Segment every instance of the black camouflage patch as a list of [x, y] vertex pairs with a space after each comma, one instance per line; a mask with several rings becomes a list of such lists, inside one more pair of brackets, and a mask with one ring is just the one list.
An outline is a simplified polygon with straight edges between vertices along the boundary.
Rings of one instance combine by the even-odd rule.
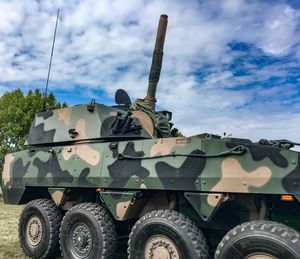
[[47, 131], [44, 130], [44, 123], [42, 123], [35, 127], [33, 127], [30, 129], [29, 136], [27, 140], [27, 141], [29, 145], [42, 144], [49, 143], [53, 142], [54, 137], [56, 130], [57, 129], [54, 129]]
[[23, 180], [24, 175], [25, 175], [30, 164], [28, 161], [24, 167], [22, 158], [18, 158], [14, 163], [13, 165], [12, 174], [12, 186], [20, 186], [24, 185]]
[[98, 185], [90, 183], [87, 178], [88, 178], [89, 172], [90, 174], [90, 169], [88, 168], [86, 168], [82, 170], [78, 178], [78, 186], [83, 187], [95, 187]]
[[49, 117], [53, 116], [53, 111], [43, 111], [45, 112], [40, 112], [35, 115], [38, 117], [43, 117], [44, 120], [48, 119]]
[[[206, 162], [205, 158], [201, 157], [187, 157], [186, 159], [180, 168], [174, 167], [165, 162], [158, 162], [155, 166], [158, 176], [163, 185], [166, 189], [187, 190], [196, 190], [195, 182], [201, 174], [205, 167]], [[198, 150], [194, 150], [191, 154], [199, 154], [204, 155], [203, 151]]]
[[[244, 144], [244, 146], [248, 148], [254, 161], [260, 161], [266, 158], [268, 158], [275, 164], [280, 167], [285, 168], [288, 166], [288, 162], [286, 158], [280, 154], [281, 149], [279, 148], [268, 146], [256, 144], [249, 145], [242, 143], [238, 143], [240, 144]], [[235, 143], [227, 142], [226, 145], [229, 148], [233, 148], [238, 145], [235, 141]]]
[[[113, 180], [110, 186], [112, 188], [118, 188], [125, 187], [129, 179], [133, 176], [137, 176], [143, 179], [149, 176], [150, 172], [140, 164], [143, 162], [139, 159], [133, 160], [127, 159], [123, 159], [119, 160], [118, 158], [113, 164], [108, 166], [109, 173], [110, 175]], [[128, 142], [124, 150], [123, 155], [133, 157], [143, 157], [145, 152], [141, 151], [139, 152], [135, 151], [135, 147], [133, 142]]]
[[53, 178], [53, 184], [56, 185], [62, 183], [71, 183], [73, 180], [73, 176], [66, 170], [63, 171], [60, 167], [58, 160], [56, 155], [51, 155], [51, 157], [48, 161], [44, 162], [37, 158], [34, 159], [33, 164], [34, 165], [38, 168], [38, 175], [37, 182], [40, 183], [44, 182], [48, 173], [52, 174]]
[[287, 193], [295, 194], [299, 194], [300, 192], [300, 154], [298, 154], [298, 163], [296, 168], [289, 174], [282, 179], [282, 184]]

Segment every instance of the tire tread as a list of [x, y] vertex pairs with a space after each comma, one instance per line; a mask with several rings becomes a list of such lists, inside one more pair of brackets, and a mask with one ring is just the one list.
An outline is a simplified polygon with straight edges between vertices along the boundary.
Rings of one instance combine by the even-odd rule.
[[[89, 202], [87, 203], [81, 203], [72, 207], [65, 215], [62, 222], [63, 222], [72, 211], [80, 209], [87, 211], [96, 219], [101, 230], [102, 231], [103, 239], [102, 259], [112, 258], [111, 257], [116, 247], [117, 243], [117, 241], [115, 227], [113, 220], [111, 216], [107, 210], [98, 204]], [[59, 243], [62, 256], [64, 256], [61, 241], [61, 234], [60, 236]]]
[[[43, 210], [46, 215], [48, 219], [50, 228], [49, 229], [50, 236], [49, 243], [46, 250], [43, 255], [38, 258], [52, 258], [57, 255], [59, 254], [59, 233], [60, 225], [62, 218], [62, 214], [60, 209], [54, 204], [52, 200], [48, 199], [38, 199], [30, 201], [26, 204], [21, 213], [21, 215], [18, 227], [19, 231], [19, 233], [21, 233], [22, 223], [21, 221], [23, 213], [26, 213], [26, 211], [30, 206], [39, 207]], [[22, 249], [25, 254], [28, 255], [24, 247], [22, 242], [20, 242], [21, 244]], [[21, 234], [20, 237], [21, 239]]]
[[221, 254], [227, 242], [230, 242], [230, 240], [239, 234], [244, 232], [251, 231], [259, 230], [268, 232], [268, 233], [277, 235], [277, 236], [285, 239], [292, 243], [298, 243], [300, 246], [300, 237], [299, 233], [295, 230], [287, 226], [277, 222], [262, 220], [259, 220], [255, 221], [251, 221], [243, 223], [235, 227], [226, 234], [221, 241], [218, 246], [215, 252], [215, 259], [222, 259]]
[[208, 258], [208, 254], [209, 252], [205, 237], [200, 229], [196, 225], [196, 224], [183, 214], [178, 212], [174, 210], [161, 209], [157, 210], [147, 213], [143, 217], [139, 219], [133, 227], [131, 232], [129, 236], [127, 253], [128, 251], [128, 258], [131, 258], [131, 253], [130, 246], [132, 239], [133, 234], [141, 223], [149, 218], [164, 218], [169, 220], [173, 222], [183, 230], [188, 237], [193, 246], [198, 258], [204, 259]]

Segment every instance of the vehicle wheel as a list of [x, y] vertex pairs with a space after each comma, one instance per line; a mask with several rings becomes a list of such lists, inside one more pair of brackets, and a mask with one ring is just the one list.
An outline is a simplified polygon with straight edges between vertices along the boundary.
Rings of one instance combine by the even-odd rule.
[[68, 211], [64, 217], [61, 225], [60, 234], [60, 244], [62, 255], [66, 258], [94, 258], [105, 259], [110, 258], [115, 249], [116, 243], [116, 234], [114, 222], [106, 209], [97, 204], [91, 203], [83, 203], [75, 206]]
[[30, 257], [37, 258], [53, 258], [54, 256], [59, 254], [59, 229], [62, 218], [61, 210], [50, 200], [46, 199], [38, 199], [30, 202], [24, 207], [20, 216], [19, 225], [19, 238], [21, 246], [25, 254]]
[[203, 259], [208, 257], [208, 248], [206, 240], [201, 231], [191, 220], [182, 214], [171, 210], [156, 210], [158, 211], [153, 211], [145, 215], [139, 220], [135, 224], [130, 234], [128, 244], [128, 249], [129, 259], [155, 259], [159, 258], [164, 259], [189, 259], [191, 258], [196, 259], [200, 258]]
[[223, 238], [219, 244], [215, 253], [215, 259], [274, 259], [279, 259], [283, 258], [296, 259], [300, 259], [300, 234], [296, 231], [280, 223], [268, 221], [251, 221], [239, 225], [228, 232]]

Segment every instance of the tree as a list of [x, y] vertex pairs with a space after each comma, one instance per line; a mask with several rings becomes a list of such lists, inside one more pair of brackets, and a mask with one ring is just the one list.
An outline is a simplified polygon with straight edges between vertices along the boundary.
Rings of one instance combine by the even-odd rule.
[[[8, 153], [15, 152], [24, 148], [24, 144], [31, 125], [32, 121], [34, 117], [35, 113], [42, 110], [43, 106], [43, 97], [39, 89], [33, 90], [35, 91], [30, 90], [27, 95], [28, 96], [24, 95], [21, 89], [17, 89], [10, 92], [6, 92], [3, 96], [0, 97], [0, 172], [2, 172], [3, 161], [6, 154]], [[53, 93], [50, 93], [47, 97], [47, 109], [55, 109], [67, 106], [66, 102], [62, 104], [57, 101]]]

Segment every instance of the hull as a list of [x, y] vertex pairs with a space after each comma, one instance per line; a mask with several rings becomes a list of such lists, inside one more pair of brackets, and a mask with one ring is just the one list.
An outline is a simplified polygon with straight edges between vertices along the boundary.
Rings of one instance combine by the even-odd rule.
[[[5, 161], [3, 176], [3, 185], [4, 199], [6, 203], [19, 204], [25, 189], [29, 187], [96, 188], [115, 190], [169, 190], [212, 193], [251, 193], [274, 194], [299, 194], [300, 175], [299, 166], [299, 153], [285, 149], [250, 143], [242, 143], [214, 137], [208, 133], [187, 138], [169, 138], [97, 143], [77, 143], [72, 145], [49, 147], [31, 147], [27, 150], [7, 155]], [[208, 203], [214, 204], [212, 197], [208, 196]]]

